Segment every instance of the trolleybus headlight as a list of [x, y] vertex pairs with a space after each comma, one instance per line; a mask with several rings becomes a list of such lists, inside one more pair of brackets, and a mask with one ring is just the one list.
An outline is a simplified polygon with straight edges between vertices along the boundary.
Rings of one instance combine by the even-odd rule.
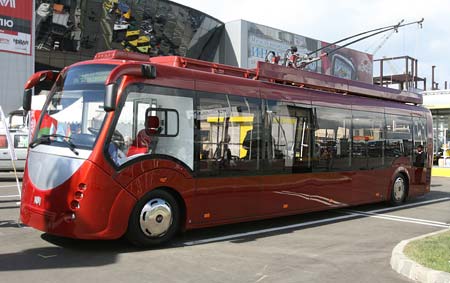
[[75, 194], [75, 198], [79, 200], [83, 198], [84, 195], [83, 192], [79, 191], [76, 191]]
[[75, 221], [76, 217], [76, 214], [72, 212], [69, 212], [65, 214], [64, 219], [66, 222], [70, 222]]
[[73, 200], [70, 205], [72, 209], [78, 209], [80, 208], [80, 204], [79, 203], [77, 200]]
[[80, 183], [78, 187], [79, 187], [79, 190], [86, 190], [87, 189], [87, 185], [83, 183]]

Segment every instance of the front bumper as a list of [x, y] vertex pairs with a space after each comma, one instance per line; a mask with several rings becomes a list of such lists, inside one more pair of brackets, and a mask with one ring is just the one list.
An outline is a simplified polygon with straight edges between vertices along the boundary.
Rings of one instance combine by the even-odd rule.
[[[20, 212], [22, 222], [27, 225], [50, 234], [79, 239], [113, 239], [121, 237], [125, 232], [127, 228], [129, 215], [136, 201], [133, 197], [118, 184], [112, 180], [112, 178], [90, 161], [85, 161], [81, 167], [65, 182], [53, 188], [39, 189], [32, 182], [29, 176], [27, 167], [24, 173], [22, 191], [22, 200]], [[51, 173], [47, 176], [51, 179]]]

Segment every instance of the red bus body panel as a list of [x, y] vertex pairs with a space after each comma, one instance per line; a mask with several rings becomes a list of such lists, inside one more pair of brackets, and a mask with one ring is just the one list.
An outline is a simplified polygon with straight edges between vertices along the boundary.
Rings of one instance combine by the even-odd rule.
[[[111, 180], [110, 176], [91, 162], [85, 161], [81, 168], [68, 180], [59, 186], [50, 190], [41, 190], [36, 188], [27, 176], [28, 170], [24, 172], [22, 195], [21, 218], [23, 223], [49, 233], [62, 236], [82, 239], [115, 238], [121, 237], [126, 230], [129, 214], [136, 201], [134, 197], [126, 191], [117, 183]], [[75, 200], [79, 201], [79, 208], [75, 209], [71, 207], [71, 202]], [[74, 195], [78, 191], [82, 192], [83, 196], [80, 200]], [[75, 213], [75, 220], [70, 219], [71, 213]], [[85, 184], [86, 188], [81, 190], [79, 184]], [[34, 200], [40, 198], [40, 203]]]
[[[147, 158], [139, 157], [128, 166], [117, 170], [107, 158], [105, 149], [107, 130], [102, 130], [99, 135], [96, 145], [90, 156], [73, 176], [55, 188], [40, 191], [30, 180], [27, 168], [24, 173], [22, 194], [21, 219], [27, 225], [52, 234], [81, 239], [112, 239], [121, 237], [126, 231], [130, 214], [136, 202], [148, 192], [158, 188], [167, 188], [177, 195], [185, 206], [184, 229], [189, 229], [327, 209], [388, 200], [394, 177], [401, 172], [410, 180], [409, 196], [417, 196], [429, 191], [432, 158], [430, 153], [420, 181], [413, 178], [416, 173], [409, 159], [400, 158], [389, 168], [356, 171], [223, 177], [199, 178], [186, 166], [175, 161], [156, 157]], [[218, 92], [264, 99], [282, 100], [306, 105], [329, 106], [352, 110], [378, 111], [382, 107], [386, 113], [423, 115], [423, 111], [417, 107], [398, 102], [362, 97], [345, 93], [333, 93], [322, 90], [301, 88], [297, 86], [290, 87], [270, 82], [248, 79], [257, 76], [256, 70], [249, 70], [241, 77], [216, 74], [219, 65], [211, 67], [211, 72], [204, 72], [201, 67], [189, 69], [183, 67], [184, 62], [177, 57], [150, 59], [157, 68], [157, 80], [125, 75], [118, 93], [122, 93], [127, 85], [138, 82], [208, 92]], [[125, 60], [99, 59], [75, 64], [125, 64]], [[432, 133], [431, 116], [428, 116], [428, 152], [432, 152]], [[113, 113], [109, 113], [105, 119], [103, 129], [112, 128]], [[223, 72], [240, 73], [242, 69], [230, 67]], [[330, 78], [332, 85], [342, 84], [344, 80]], [[75, 194], [80, 191], [84, 194], [81, 199], [77, 199]], [[79, 208], [71, 207], [74, 200], [79, 202]], [[392, 91], [384, 93], [387, 97], [395, 95]], [[86, 189], [80, 190], [80, 184], [86, 184]], [[292, 79], [292, 71], [284, 75]], [[375, 86], [371, 92], [379, 90]], [[70, 218], [74, 212], [75, 219]], [[134, 69], [136, 64], [130, 64]]]

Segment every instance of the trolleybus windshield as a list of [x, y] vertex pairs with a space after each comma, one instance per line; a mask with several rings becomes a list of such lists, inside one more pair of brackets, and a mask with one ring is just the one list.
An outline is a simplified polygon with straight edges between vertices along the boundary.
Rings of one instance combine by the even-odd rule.
[[75, 66], [71, 68], [59, 78], [51, 92], [43, 109], [42, 114], [37, 125], [33, 141], [30, 146], [35, 147], [41, 144], [63, 147], [68, 147], [78, 156], [77, 149], [84, 149], [91, 150], [94, 145], [106, 114], [103, 108], [105, 89], [104, 83], [111, 70], [117, 65], [97, 64]]

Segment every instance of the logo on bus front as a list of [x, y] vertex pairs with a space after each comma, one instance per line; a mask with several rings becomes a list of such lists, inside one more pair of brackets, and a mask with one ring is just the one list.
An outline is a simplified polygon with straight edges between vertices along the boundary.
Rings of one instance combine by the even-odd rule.
[[33, 204], [37, 205], [35, 206], [40, 206], [41, 204], [41, 197], [37, 196], [35, 196], [33, 202]]

